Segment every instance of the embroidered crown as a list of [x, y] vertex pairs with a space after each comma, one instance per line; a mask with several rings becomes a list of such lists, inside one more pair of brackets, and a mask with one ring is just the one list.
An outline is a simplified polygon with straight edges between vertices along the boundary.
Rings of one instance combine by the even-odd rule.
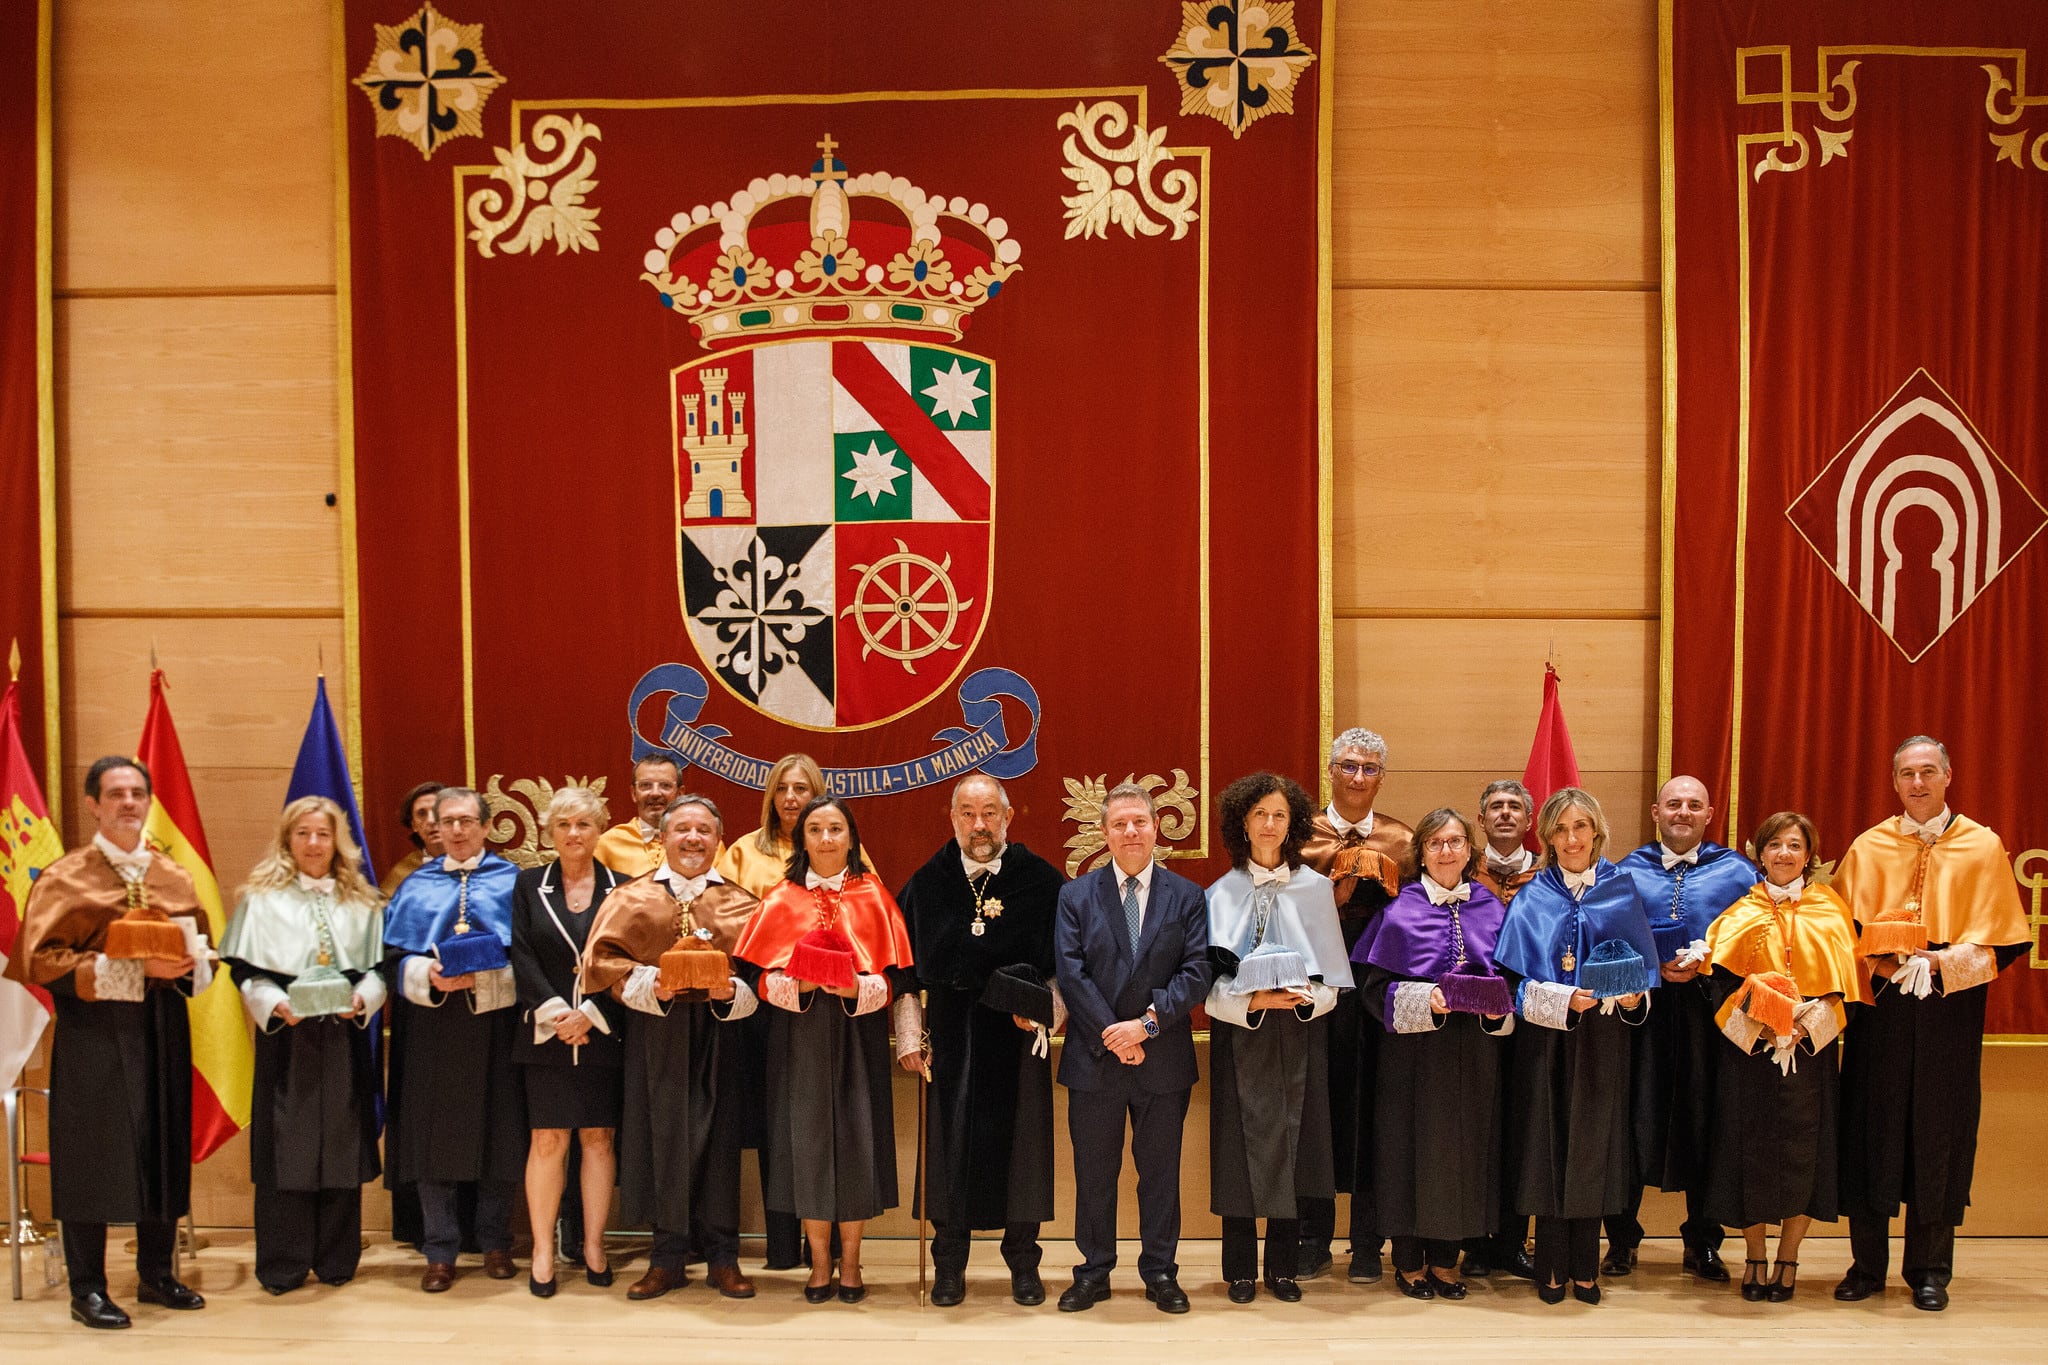
[[643, 257], [644, 279], [659, 291], [662, 304], [689, 319], [699, 341], [708, 348], [763, 337], [811, 332], [922, 331], [959, 339], [975, 309], [996, 298], [1018, 267], [1021, 248], [984, 204], [929, 194], [898, 175], [872, 171], [851, 178], [828, 133], [808, 175], [777, 175], [753, 181], [730, 200], [681, 212], [655, 234], [656, 245]]

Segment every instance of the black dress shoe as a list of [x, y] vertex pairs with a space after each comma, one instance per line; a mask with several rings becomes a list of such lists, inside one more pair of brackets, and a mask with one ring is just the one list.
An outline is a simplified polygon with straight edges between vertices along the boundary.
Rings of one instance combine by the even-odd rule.
[[529, 1291], [532, 1296], [538, 1298], [551, 1298], [557, 1293], [558, 1285], [558, 1275], [545, 1282], [540, 1281], [529, 1274]]
[[1716, 1249], [1709, 1247], [1695, 1249], [1689, 1249], [1685, 1252], [1682, 1264], [1685, 1271], [1703, 1280], [1714, 1283], [1728, 1283], [1731, 1276], [1726, 1264]]
[[1437, 1276], [1432, 1273], [1429, 1277], [1430, 1285], [1438, 1297], [1446, 1300], [1457, 1301], [1465, 1299], [1468, 1293], [1466, 1285], [1461, 1280], [1450, 1280]]
[[817, 1305], [829, 1302], [839, 1294], [839, 1287], [836, 1280], [828, 1280], [825, 1284], [817, 1286], [806, 1286], [803, 1291], [804, 1299], [808, 1304]]
[[265, 1292], [274, 1297], [281, 1296], [298, 1288], [303, 1284], [303, 1280], [288, 1284], [274, 1284], [260, 1281]]
[[1433, 1300], [1436, 1296], [1436, 1291], [1431, 1285], [1426, 1272], [1413, 1279], [1404, 1274], [1397, 1272], [1396, 1281], [1400, 1290], [1405, 1296], [1418, 1300]]
[[1525, 1248], [1517, 1248], [1511, 1254], [1496, 1261], [1496, 1269], [1514, 1277], [1531, 1280], [1535, 1279], [1536, 1273], [1533, 1259]]
[[1046, 1293], [1041, 1277], [1035, 1268], [1029, 1267], [1012, 1271], [1011, 1276], [1013, 1301], [1021, 1306], [1034, 1307], [1045, 1303]]
[[1070, 1313], [1084, 1311], [1090, 1308], [1096, 1303], [1107, 1300], [1110, 1296], [1110, 1289], [1106, 1280], [1085, 1280], [1077, 1278], [1068, 1290], [1064, 1291], [1057, 1303], [1058, 1311]]
[[1636, 1250], [1610, 1246], [1607, 1254], [1600, 1264], [1600, 1274], [1612, 1277], [1624, 1277], [1630, 1274], [1637, 1260]]
[[1949, 1296], [1945, 1287], [1931, 1283], [1924, 1283], [1915, 1287], [1913, 1291], [1913, 1305], [1916, 1309], [1935, 1312], [1942, 1311], [1948, 1306]]
[[1833, 1297], [1839, 1302], [1859, 1302], [1882, 1292], [1883, 1286], [1882, 1282], [1867, 1276], [1852, 1267], [1833, 1291]]
[[1331, 1271], [1333, 1264], [1332, 1256], [1326, 1247], [1303, 1244], [1298, 1259], [1299, 1269], [1296, 1278], [1300, 1280], [1312, 1280], [1321, 1278]]
[[1549, 1285], [1539, 1283], [1536, 1287], [1540, 1300], [1547, 1304], [1558, 1304], [1563, 1302], [1566, 1296], [1566, 1289], [1563, 1284]]
[[1256, 1282], [1251, 1279], [1238, 1279], [1230, 1282], [1227, 1293], [1230, 1302], [1238, 1304], [1247, 1304], [1253, 1302], [1256, 1296]]
[[859, 1285], [849, 1286], [842, 1283], [838, 1289], [838, 1297], [841, 1302], [847, 1304], [857, 1304], [863, 1301], [867, 1292], [867, 1288], [864, 1283]]
[[1740, 1296], [1746, 1302], [1760, 1302], [1768, 1300], [1769, 1284], [1763, 1277], [1763, 1272], [1768, 1266], [1767, 1260], [1745, 1259], [1745, 1273], [1740, 1288]]
[[1492, 1275], [1494, 1267], [1486, 1255], [1479, 1253], [1467, 1252], [1462, 1259], [1461, 1273], [1464, 1278], [1486, 1278]]
[[172, 1276], [165, 1276], [155, 1281], [138, 1284], [136, 1298], [140, 1302], [180, 1311], [198, 1310], [206, 1307], [204, 1298]]
[[1189, 1298], [1172, 1277], [1166, 1276], [1148, 1284], [1146, 1288], [1146, 1298], [1155, 1303], [1160, 1311], [1172, 1314], [1183, 1314], [1190, 1310]]
[[1299, 1302], [1302, 1297], [1302, 1292], [1296, 1279], [1268, 1276], [1263, 1280], [1267, 1290], [1279, 1301], [1289, 1303]]
[[1351, 1283], [1375, 1283], [1381, 1280], [1384, 1274], [1382, 1256], [1378, 1251], [1361, 1251], [1354, 1253], [1351, 1259], [1347, 1277]]
[[104, 1330], [126, 1329], [132, 1324], [129, 1316], [103, 1293], [94, 1292], [71, 1297], [70, 1314], [73, 1320], [89, 1328]]
[[614, 1271], [608, 1264], [603, 1270], [590, 1270], [586, 1264], [584, 1269], [586, 1282], [590, 1286], [602, 1288], [609, 1288], [614, 1284], [615, 1278]]
[[1574, 1282], [1572, 1288], [1573, 1297], [1583, 1304], [1596, 1305], [1600, 1303], [1602, 1296], [1601, 1288], [1597, 1283], [1590, 1285], [1581, 1285]]
[[929, 1295], [929, 1303], [939, 1307], [953, 1307], [963, 1302], [965, 1295], [964, 1271], [942, 1268], [936, 1271]]
[[[1790, 1301], [1796, 1295], [1796, 1273], [1798, 1266], [1797, 1261], [1779, 1261], [1767, 1289], [1767, 1297], [1770, 1302], [1779, 1303]], [[1783, 1271], [1788, 1268], [1792, 1269], [1795, 1273], [1793, 1282], [1786, 1282]]]

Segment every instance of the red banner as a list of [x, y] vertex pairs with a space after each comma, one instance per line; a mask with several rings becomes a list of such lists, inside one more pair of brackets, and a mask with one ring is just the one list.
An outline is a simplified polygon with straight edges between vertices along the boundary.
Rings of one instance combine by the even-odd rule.
[[56, 648], [54, 553], [54, 447], [50, 424], [50, 320], [51, 202], [49, 169], [48, 4], [10, 4], [0, 15], [0, 184], [7, 185], [0, 236], [0, 667], [13, 666], [0, 683], [18, 673], [23, 747], [54, 802], [62, 791], [55, 753], [57, 734], [54, 679], [49, 674]]
[[1090, 824], [1103, 787], [1136, 775], [1160, 793], [1167, 836], [1181, 857], [1221, 858], [1206, 806], [1221, 782], [1267, 765], [1313, 781], [1326, 720], [1320, 274], [1327, 145], [1321, 4], [879, 3], [759, 3], [707, 24], [658, 7], [579, 14], [540, 0], [466, 0], [457, 11], [347, 0], [343, 20], [362, 764], [371, 809], [383, 812], [416, 780], [472, 778], [491, 797], [499, 840], [527, 858], [547, 783], [604, 776], [620, 818], [628, 762], [658, 749], [680, 757], [687, 785], [722, 798], [734, 834], [754, 826], [768, 765], [801, 748], [861, 807], [882, 866], [907, 871], [942, 837], [945, 787], [977, 768], [1009, 782], [1024, 840], [1079, 867], [1097, 854]]
[[1887, 777], [1894, 745], [1915, 732], [1943, 738], [1954, 759], [1953, 807], [1995, 828], [2013, 855], [2037, 935], [2035, 949], [1991, 988], [1992, 1034], [2048, 1035], [2048, 960], [2037, 939], [2048, 870], [2048, 820], [2031, 782], [2048, 758], [2032, 665], [2048, 615], [2048, 379], [2041, 312], [2048, 258], [2048, 11], [2024, 0], [1941, 6], [1897, 0], [1762, 5], [1731, 0], [1665, 0], [1663, 26], [1666, 318], [1665, 771], [1698, 773], [1721, 798], [1733, 844], [1775, 809], [1798, 808], [1819, 821], [1826, 858], [1898, 806]]

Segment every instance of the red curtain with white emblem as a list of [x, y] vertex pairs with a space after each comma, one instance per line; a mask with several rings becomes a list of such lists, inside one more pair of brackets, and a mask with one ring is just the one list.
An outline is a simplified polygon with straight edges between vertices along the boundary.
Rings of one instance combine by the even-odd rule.
[[[1698, 773], [1718, 795], [1738, 845], [1768, 813], [1790, 807], [1816, 818], [1830, 860], [1861, 830], [1896, 811], [1888, 762], [1898, 740], [1923, 731], [1945, 740], [1954, 759], [1950, 806], [1997, 829], [2027, 880], [2048, 870], [2048, 817], [2034, 776], [2048, 766], [2037, 665], [2048, 653], [2048, 384], [2042, 311], [2048, 235], [2048, 11], [2022, 0], [1945, 7], [1898, 0], [1787, 4], [1666, 0], [1665, 53], [1667, 419], [1669, 771]], [[2048, 973], [2025, 960], [1993, 986], [1991, 1033], [2048, 1034]]]

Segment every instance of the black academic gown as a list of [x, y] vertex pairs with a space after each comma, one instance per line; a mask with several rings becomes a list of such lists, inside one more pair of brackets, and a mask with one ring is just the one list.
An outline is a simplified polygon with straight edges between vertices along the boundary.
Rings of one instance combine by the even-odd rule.
[[[1710, 1097], [1708, 1158], [1704, 1171], [1704, 1213], [1723, 1226], [1741, 1228], [1803, 1215], [1830, 1222], [1839, 1216], [1840, 1046], [1833, 1042], [1814, 1054], [1803, 1045], [1795, 1050], [1795, 1070], [1784, 1074], [1772, 1058], [1773, 1044], [1765, 1038], [1746, 1056], [1717, 1031], [1725, 1056], [1716, 1064], [1714, 1092]], [[1721, 967], [1701, 978], [1716, 1008], [1743, 985], [1743, 978]]]
[[1396, 1033], [1385, 1030], [1389, 987], [1406, 979], [1377, 966], [1359, 966], [1361, 1004], [1381, 1030], [1375, 1104], [1374, 1154], [1380, 1231], [1386, 1236], [1455, 1241], [1490, 1235], [1500, 1226], [1502, 1177], [1501, 1072], [1506, 1050], [1528, 1024], [1518, 1021], [1509, 1037], [1477, 1015], [1453, 1012], [1434, 1032]]
[[59, 1221], [89, 1223], [176, 1222], [189, 1210], [192, 1136], [189, 977], [175, 983], [150, 978], [142, 1002], [80, 1000], [69, 973], [46, 984], [55, 1006], [50, 1066], [50, 1133], [52, 1210]]
[[[326, 1016], [256, 1029], [250, 1131], [251, 1181], [261, 1189], [298, 1193], [356, 1189], [380, 1173], [376, 1105], [378, 1079], [369, 1030], [381, 1025], [381, 1017], [360, 1028], [354, 1019]], [[239, 959], [227, 960], [237, 982], [260, 977], [288, 990], [293, 977], [257, 968]], [[367, 973], [343, 971], [353, 985]]]
[[459, 992], [433, 1007], [421, 1007], [403, 997], [402, 952], [394, 950], [385, 959], [392, 1030], [390, 1101], [387, 1107], [386, 1184], [394, 1187], [422, 1182], [517, 1181], [523, 1179], [528, 1141], [522, 1071], [515, 1058], [519, 1028], [528, 1027], [515, 1006], [479, 1015], [472, 1010], [473, 992]]
[[1020, 843], [1006, 845], [1000, 871], [984, 888], [984, 900], [1001, 901], [1001, 913], [974, 935], [974, 898], [957, 844], [948, 842], [907, 882], [896, 897], [912, 939], [918, 981], [925, 990], [932, 1074], [927, 1131], [926, 1195], [931, 1219], [942, 1226], [993, 1229], [1016, 1223], [1042, 1223], [1053, 1218], [1053, 1085], [1050, 1059], [1032, 1055], [1032, 1033], [1017, 1028], [1013, 1019], [979, 1004], [990, 975], [1002, 967], [1026, 963], [1052, 981], [1055, 969], [1052, 940], [1062, 873]]
[[[1603, 1014], [1596, 1008], [1571, 1015], [1571, 1026], [1560, 1031], [1520, 1020], [1509, 1040], [1512, 1055], [1505, 1146], [1512, 1165], [1511, 1187], [1517, 1212], [1539, 1217], [1578, 1219], [1603, 1217], [1623, 1210], [1638, 1189], [1632, 1163], [1631, 1034], [1650, 1006], [1654, 991], [1634, 1010]], [[1514, 987], [1520, 979], [1503, 970]]]
[[1336, 1191], [1330, 1112], [1330, 1013], [1312, 1019], [1285, 1009], [1263, 1011], [1258, 1028], [1246, 1028], [1212, 1018], [1210, 1033], [1210, 1211], [1224, 1218], [1296, 1219], [1300, 1198], [1333, 1199]]
[[662, 1015], [626, 1010], [624, 1118], [619, 1131], [619, 1167], [623, 1218], [630, 1226], [648, 1225], [679, 1233], [701, 1222], [716, 1228], [738, 1228], [740, 1157], [744, 1115], [739, 1099], [747, 1090], [747, 1072], [736, 1026], [719, 1021], [710, 1003], [674, 1000]]

